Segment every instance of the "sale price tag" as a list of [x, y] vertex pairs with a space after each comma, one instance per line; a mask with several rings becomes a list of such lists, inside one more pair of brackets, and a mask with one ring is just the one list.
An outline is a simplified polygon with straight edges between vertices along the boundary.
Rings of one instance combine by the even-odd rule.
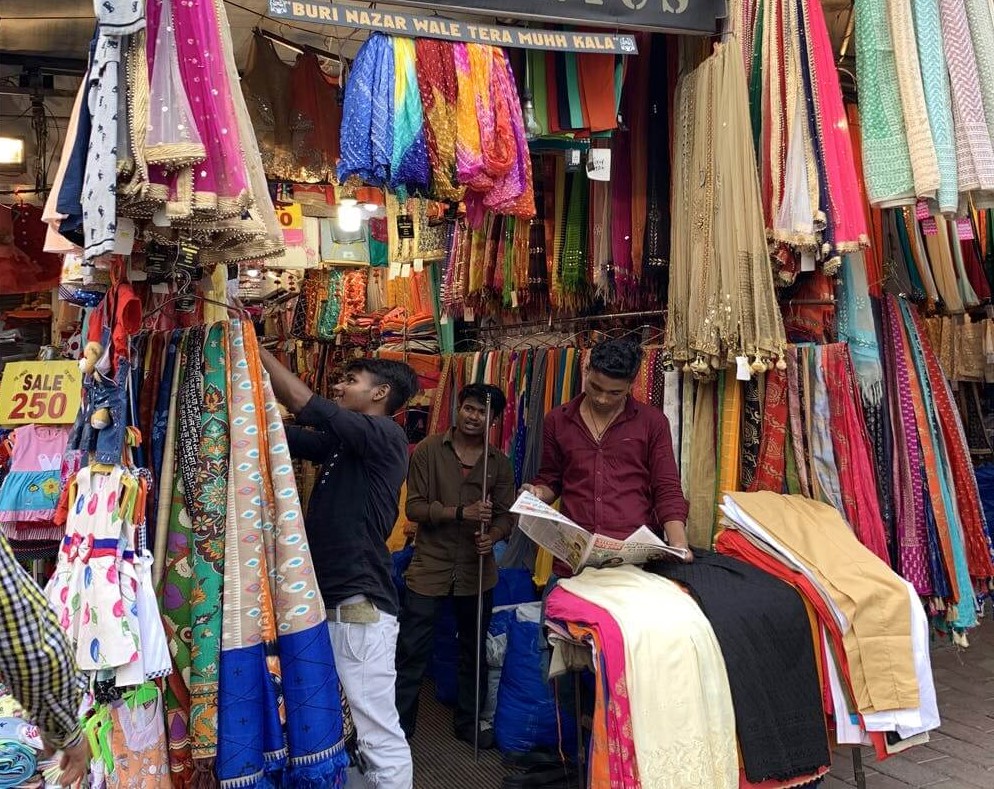
[[303, 231], [303, 218], [301, 205], [295, 202], [279, 206], [276, 210], [277, 219], [282, 230], [284, 239], [287, 244], [296, 245], [302, 244], [304, 240]]
[[12, 362], [5, 365], [0, 383], [0, 424], [7, 425], [34, 424], [70, 424], [74, 422], [80, 407], [82, 374], [77, 363], [72, 361], [34, 362]]

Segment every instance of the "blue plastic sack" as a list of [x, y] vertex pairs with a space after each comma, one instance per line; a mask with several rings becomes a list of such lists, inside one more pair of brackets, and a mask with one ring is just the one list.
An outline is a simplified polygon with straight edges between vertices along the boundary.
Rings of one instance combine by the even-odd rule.
[[528, 621], [520, 621], [512, 615], [508, 627], [508, 638], [494, 719], [495, 735], [498, 747], [505, 752], [526, 752], [539, 748], [556, 748], [559, 743], [556, 706], [551, 687], [544, 681], [541, 656], [546, 644], [540, 624]]
[[498, 581], [494, 591], [493, 604], [495, 608], [531, 602], [538, 600], [531, 572], [527, 569], [511, 568], [498, 568]]

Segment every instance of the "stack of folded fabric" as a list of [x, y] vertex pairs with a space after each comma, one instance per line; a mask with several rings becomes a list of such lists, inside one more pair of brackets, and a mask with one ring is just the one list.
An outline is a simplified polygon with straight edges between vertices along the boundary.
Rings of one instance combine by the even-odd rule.
[[830, 699], [838, 744], [873, 744], [879, 759], [923, 742], [940, 724], [930, 663], [928, 619], [913, 587], [858, 541], [835, 508], [803, 497], [761, 492], [727, 494], [721, 507], [724, 529], [717, 539], [717, 550], [753, 565], [797, 588], [815, 614], [819, 642], [816, 646], [823, 656], [825, 698]]

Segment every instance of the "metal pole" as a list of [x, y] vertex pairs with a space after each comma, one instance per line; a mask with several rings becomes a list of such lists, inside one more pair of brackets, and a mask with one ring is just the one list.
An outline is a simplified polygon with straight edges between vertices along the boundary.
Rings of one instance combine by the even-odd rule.
[[862, 758], [861, 746], [857, 745], [852, 747], [852, 758], [855, 784], [858, 789], [866, 789], [866, 778]]
[[[474, 759], [478, 762], [479, 754], [480, 713], [481, 709], [480, 690], [481, 655], [483, 600], [483, 585], [484, 555], [478, 554], [478, 589], [477, 600], [475, 673], [474, 738]], [[491, 394], [487, 392], [485, 406], [485, 424], [483, 462], [482, 501], [487, 502], [488, 468], [491, 425]], [[489, 523], [483, 520], [480, 525], [481, 533], [486, 534]]]

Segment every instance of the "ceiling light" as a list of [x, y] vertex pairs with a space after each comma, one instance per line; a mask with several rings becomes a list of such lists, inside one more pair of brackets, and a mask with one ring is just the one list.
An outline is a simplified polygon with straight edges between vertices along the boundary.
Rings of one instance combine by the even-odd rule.
[[0, 171], [4, 175], [18, 175], [26, 172], [25, 159], [25, 141], [23, 137], [0, 136]]

